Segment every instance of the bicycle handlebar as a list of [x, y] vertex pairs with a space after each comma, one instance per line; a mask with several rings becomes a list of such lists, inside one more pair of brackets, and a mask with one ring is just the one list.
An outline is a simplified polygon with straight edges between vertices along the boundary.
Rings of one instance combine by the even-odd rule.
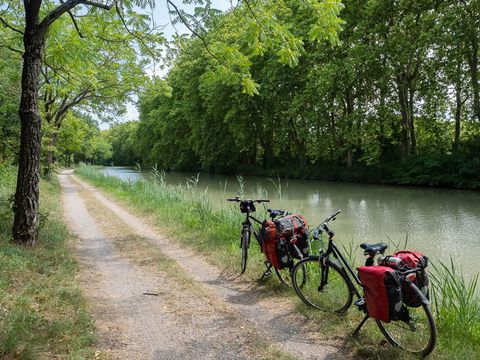
[[[342, 211], [339, 209], [338, 209], [328, 217], [319, 225], [317, 227], [314, 232], [313, 238], [316, 240], [317, 240], [322, 231], [325, 230], [327, 223], [333, 220], [335, 220], [336, 216]], [[328, 227], [327, 230], [328, 232]]]
[[266, 202], [270, 202], [270, 200], [264, 199], [259, 199], [253, 200], [249, 199], [241, 200], [238, 196], [234, 198], [228, 198], [227, 201], [242, 202], [262, 203]]

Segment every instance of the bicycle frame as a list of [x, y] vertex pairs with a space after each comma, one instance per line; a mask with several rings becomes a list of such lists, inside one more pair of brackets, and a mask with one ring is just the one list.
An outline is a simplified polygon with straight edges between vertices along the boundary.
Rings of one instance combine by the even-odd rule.
[[[246, 212], [246, 219], [242, 222], [242, 226], [244, 227], [247, 226], [252, 229], [256, 239], [257, 239], [257, 242], [259, 242], [258, 235], [257, 237], [257, 233], [254, 228], [253, 230], [253, 225], [251, 221], [249, 220], [252, 220], [260, 225], [263, 223], [263, 222], [259, 220], [254, 217], [248, 212], [247, 214]], [[259, 244], [260, 246], [260, 243]]]
[[[350, 282], [351, 287], [359, 300], [362, 296], [353, 282], [351, 278], [353, 278], [355, 282], [358, 286], [362, 287], [362, 283], [344, 256], [333, 241], [334, 232], [329, 229], [327, 225], [324, 225], [324, 228], [329, 237], [328, 242], [327, 250], [321, 254], [319, 259], [321, 267], [322, 273], [320, 287], [321, 289], [326, 284], [328, 277], [328, 267], [326, 267], [326, 259], [331, 255], [340, 262], [341, 267], [348, 270], [347, 277]], [[369, 260], [367, 258], [367, 263]]]

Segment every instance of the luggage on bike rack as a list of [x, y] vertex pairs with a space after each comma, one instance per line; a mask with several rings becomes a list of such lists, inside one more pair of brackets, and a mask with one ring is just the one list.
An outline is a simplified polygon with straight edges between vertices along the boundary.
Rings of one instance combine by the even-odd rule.
[[368, 316], [387, 323], [391, 321], [401, 318], [402, 314], [402, 295], [400, 278], [396, 270], [385, 266], [362, 266], [358, 268], [358, 273], [364, 289], [367, 306]]
[[267, 259], [275, 269], [282, 269], [277, 253], [278, 239], [277, 234], [277, 230], [276, 226], [273, 221], [269, 220], [265, 220], [262, 225], [260, 232], [260, 237], [261, 249]]
[[[293, 214], [291, 215], [285, 216], [275, 221], [278, 236], [281, 242], [286, 243], [287, 251], [292, 257], [299, 259], [309, 255], [309, 250], [308, 236], [309, 232], [308, 223], [304, 216], [297, 214]], [[300, 252], [299, 254], [294, 246], [289, 246], [294, 243], [296, 247]]]
[[[429, 280], [425, 269], [428, 265], [428, 257], [419, 252], [411, 251], [398, 251], [392, 255], [399, 258], [402, 260], [401, 266], [413, 269], [418, 267], [420, 271], [416, 273], [416, 277], [413, 283], [417, 286], [420, 291], [429, 299]], [[406, 284], [402, 284], [403, 301], [407, 306], [414, 307], [421, 307], [421, 302], [416, 293]]]
[[262, 251], [273, 267], [277, 269], [290, 268], [293, 266], [293, 258], [301, 259], [309, 254], [308, 231], [308, 224], [306, 219], [302, 215], [294, 214], [277, 219], [275, 222], [268, 220], [264, 221], [260, 230], [260, 239]]

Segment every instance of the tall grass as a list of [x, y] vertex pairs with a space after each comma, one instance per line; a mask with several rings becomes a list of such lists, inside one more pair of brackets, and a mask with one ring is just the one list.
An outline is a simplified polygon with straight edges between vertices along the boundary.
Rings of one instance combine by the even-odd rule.
[[432, 302], [433, 308], [437, 322], [438, 330], [442, 337], [443, 346], [453, 348], [458, 346], [457, 353], [458, 358], [480, 358], [480, 304], [478, 282], [478, 274], [469, 280], [461, 273], [461, 268], [451, 256], [449, 263], [436, 262], [432, 262], [433, 271], [430, 272], [432, 295]]
[[[108, 177], [91, 167], [83, 166], [76, 170], [77, 174], [125, 201], [147, 214], [155, 214], [158, 223], [167, 225], [167, 229], [179, 238], [208, 256], [211, 261], [234, 273], [238, 272], [239, 258], [239, 236], [240, 224], [244, 219], [237, 206], [226, 202], [223, 208], [213, 207], [207, 193], [194, 190], [195, 186], [189, 180], [189, 185], [177, 186], [166, 185], [165, 180], [126, 182], [114, 177]], [[439, 345], [434, 355], [436, 359], [478, 359], [480, 352], [480, 333], [479, 302], [476, 276], [471, 282], [467, 282], [456, 264], [452, 261], [448, 266], [436, 262], [429, 268], [432, 279], [433, 293], [433, 309], [437, 319], [439, 334]], [[263, 256], [256, 248], [256, 243], [252, 241], [253, 248], [249, 253], [249, 262], [247, 273], [253, 278], [259, 278], [263, 264]], [[348, 259], [354, 259], [355, 245], [352, 241], [343, 248]], [[342, 334], [348, 333], [350, 324], [335, 322], [340, 328]], [[408, 235], [403, 242], [395, 243], [391, 241], [393, 249], [408, 245]], [[239, 192], [243, 191], [245, 185], [243, 179], [239, 178]], [[326, 324], [333, 322], [330, 316], [321, 320]], [[385, 356], [389, 357], [392, 352], [387, 352]], [[374, 328], [374, 333], [378, 335], [378, 330]], [[284, 196], [279, 190], [279, 197]], [[405, 355], [398, 355], [401, 359]], [[291, 296], [295, 296], [292, 291]]]
[[[214, 263], [236, 272], [238, 260], [238, 242], [231, 240], [239, 238], [240, 223], [244, 220], [236, 203], [226, 203], [225, 207], [219, 210], [214, 207], [206, 191], [198, 191], [198, 176], [189, 179], [185, 184], [176, 186], [166, 185], [163, 173], [153, 177], [154, 181], [146, 180], [141, 180], [133, 182], [126, 182], [117, 178], [105, 176], [91, 166], [81, 166], [75, 172], [82, 177], [87, 179], [95, 185], [113, 192], [116, 196], [129, 201], [146, 214], [155, 214], [159, 220], [159, 225], [164, 224], [173, 235], [177, 235], [198, 250], [212, 256]], [[255, 248], [256, 244], [252, 241], [253, 250], [249, 252], [250, 268], [255, 267], [255, 263], [261, 261], [263, 255]]]
[[14, 168], [0, 165], [0, 358], [12, 359], [65, 358], [76, 359], [95, 358], [93, 343], [95, 339], [93, 323], [87, 311], [84, 299], [80, 289], [76, 284], [75, 275], [77, 266], [66, 243], [69, 235], [59, 212], [59, 188], [57, 183], [41, 182], [41, 226], [39, 234], [39, 244], [34, 248], [15, 245], [11, 241], [12, 212], [11, 207], [16, 175]]

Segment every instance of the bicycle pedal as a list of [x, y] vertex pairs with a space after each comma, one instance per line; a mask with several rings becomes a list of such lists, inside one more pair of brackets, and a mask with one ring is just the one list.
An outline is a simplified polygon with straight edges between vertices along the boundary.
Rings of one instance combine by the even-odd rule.
[[358, 299], [354, 301], [354, 305], [360, 310], [365, 310], [366, 308], [366, 303], [364, 298], [359, 298], [361, 299]]

